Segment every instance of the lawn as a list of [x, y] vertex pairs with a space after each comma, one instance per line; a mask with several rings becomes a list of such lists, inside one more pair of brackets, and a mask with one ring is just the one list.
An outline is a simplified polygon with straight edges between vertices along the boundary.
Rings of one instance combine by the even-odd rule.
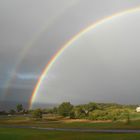
[[[27, 129], [19, 128], [7, 128], [3, 126], [29, 126], [43, 127], [60, 128], [83, 128], [102, 129], [140, 129], [140, 120], [134, 119], [132, 122], [132, 119], [128, 125], [127, 123], [118, 121], [114, 122], [95, 122], [89, 121], [83, 122], [85, 121], [77, 122], [69, 120], [58, 119], [45, 120], [47, 119], [39, 120], [34, 120], [26, 116], [6, 116], [0, 118], [0, 140], [47, 140], [96, 140], [136, 140], [140, 139], [140, 134], [136, 134], [132, 133], [131, 134], [127, 133], [122, 134], [108, 133], [101, 133], [81, 132], [74, 132], [56, 131], [38, 130], [26, 128]], [[139, 117], [134, 114], [132, 117], [134, 118], [138, 118]]]
[[140, 120], [131, 120], [129, 124], [127, 124], [124, 122], [117, 121], [115, 122], [94, 122], [90, 121], [84, 122], [85, 121], [78, 122], [67, 120], [60, 119], [58, 120], [44, 120], [36, 121], [24, 116], [14, 116], [10, 117], [0, 118], [0, 125], [8, 125], [13, 126], [11, 125], [18, 126], [30, 126], [43, 127], [60, 128], [85, 128], [102, 129], [140, 129]]
[[136, 140], [140, 139], [140, 134], [112, 134], [108, 133], [104, 134], [98, 133], [91, 133], [87, 132], [83, 133], [79, 132], [66, 132], [50, 131], [40, 130], [24, 129], [6, 128], [0, 128], [0, 140], [40, 140], [60, 140]]

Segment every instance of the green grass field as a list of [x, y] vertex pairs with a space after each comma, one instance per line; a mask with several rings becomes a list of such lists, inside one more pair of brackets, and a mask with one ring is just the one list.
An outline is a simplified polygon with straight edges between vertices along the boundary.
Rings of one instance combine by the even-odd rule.
[[66, 132], [50, 131], [36, 130], [28, 129], [24, 129], [6, 128], [0, 128], [0, 140], [136, 140], [140, 139], [140, 134], [112, 134], [106, 133], [108, 134], [95, 133], [91, 133], [87, 132], [83, 133], [79, 132]]
[[103, 129], [140, 129], [140, 125], [139, 114], [132, 114], [131, 116], [131, 120], [129, 124], [127, 124], [124, 122], [117, 121], [115, 122], [72, 122], [68, 122], [62, 119], [52, 119], [34, 120], [29, 117], [25, 116], [5, 116], [0, 118], [0, 140], [47, 140], [96, 140], [136, 140], [140, 139], [140, 134], [136, 134], [132, 133], [131, 134], [125, 133], [121, 134], [109, 133], [101, 133], [81, 132], [73, 132], [57, 131], [37, 130], [32, 129], [14, 128], [7, 128], [3, 126], [28, 126], [45, 127], [50, 128], [48, 127], [55, 128], [84, 128]]
[[10, 116], [12, 117], [8, 117], [0, 118], [0, 125], [8, 125], [25, 126], [32, 126], [43, 127], [60, 128], [85, 128], [102, 129], [140, 129], [140, 120], [131, 120], [129, 124], [127, 124], [124, 122], [117, 121], [115, 122], [84, 122], [66, 122], [61, 119], [59, 120], [44, 120], [36, 121], [31, 119], [27, 117], [21, 116]]

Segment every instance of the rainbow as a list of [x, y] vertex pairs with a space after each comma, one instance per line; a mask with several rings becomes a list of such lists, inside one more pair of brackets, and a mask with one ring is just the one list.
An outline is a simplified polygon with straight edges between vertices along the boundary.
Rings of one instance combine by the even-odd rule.
[[44, 25], [39, 32], [39, 33], [37, 32], [32, 38], [32, 39], [27, 42], [26, 47], [25, 45], [21, 51], [21, 53], [19, 53], [18, 58], [10, 73], [10, 77], [9, 75], [8, 79], [5, 80], [4, 89], [5, 89], [4, 91], [4, 95], [3, 100], [5, 99], [9, 92], [9, 88], [11, 84], [13, 79], [16, 78], [17, 73], [20, 67], [21, 62], [23, 61], [25, 57], [28, 52], [29, 51], [31, 50], [36, 41], [40, 38], [43, 33], [47, 31], [47, 28], [48, 30], [50, 26], [56, 21], [57, 21], [62, 14], [65, 13], [66, 10], [73, 6], [77, 5], [78, 1], [74, 1], [73, 3], [63, 10], [58, 14], [57, 14], [51, 19], [52, 20], [48, 22], [44, 24]]
[[78, 39], [86, 33], [89, 32], [89, 31], [94, 29], [100, 25], [106, 22], [114, 19], [115, 18], [126, 15], [131, 13], [140, 11], [140, 6], [138, 7], [137, 7], [125, 10], [121, 12], [113, 14], [113, 15], [106, 17], [98, 21], [97, 21], [81, 31], [73, 37], [65, 44], [58, 50], [56, 54], [53, 55], [53, 56], [48, 63], [42, 73], [35, 87], [31, 96], [30, 102], [29, 105], [30, 110], [32, 107], [32, 105], [40, 88], [40, 87], [48, 73], [52, 66], [62, 53], [71, 45]]

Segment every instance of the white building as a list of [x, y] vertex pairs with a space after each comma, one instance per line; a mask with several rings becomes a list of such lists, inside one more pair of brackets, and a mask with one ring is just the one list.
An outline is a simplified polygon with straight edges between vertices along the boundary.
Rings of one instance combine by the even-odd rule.
[[136, 110], [136, 112], [140, 112], [140, 107], [137, 107]]

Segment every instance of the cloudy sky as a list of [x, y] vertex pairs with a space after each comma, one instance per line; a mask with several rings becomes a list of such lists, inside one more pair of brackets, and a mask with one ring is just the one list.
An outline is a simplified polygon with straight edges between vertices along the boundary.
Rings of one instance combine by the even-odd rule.
[[[108, 0], [104, 1], [100, 0], [38, 0], [11, 0], [0, 0], [0, 101], [21, 101], [28, 102], [40, 75], [52, 56], [69, 40], [76, 34], [95, 22], [113, 14], [138, 6], [140, 6], [140, 0]], [[90, 31], [78, 39], [63, 52], [53, 65], [41, 86], [35, 99], [35, 102], [40, 103], [58, 103], [64, 101], [70, 101], [73, 103], [83, 103], [91, 101], [106, 102], [131, 103], [140, 104], [140, 90], [139, 86], [140, 80], [139, 74], [140, 66], [139, 48], [140, 44], [139, 38], [140, 34], [140, 12], [134, 12], [124, 16], [118, 17], [105, 23]]]

